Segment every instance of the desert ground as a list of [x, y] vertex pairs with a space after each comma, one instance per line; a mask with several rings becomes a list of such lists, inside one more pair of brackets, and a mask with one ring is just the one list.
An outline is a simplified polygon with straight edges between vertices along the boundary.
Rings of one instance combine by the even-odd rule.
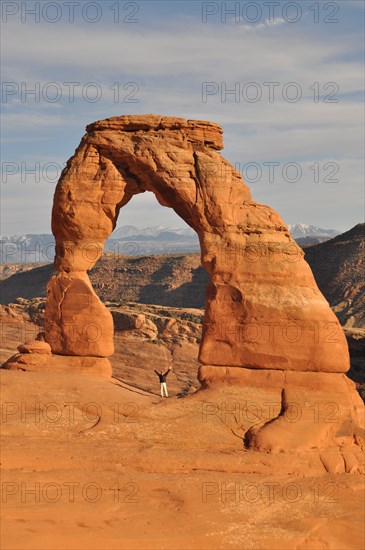
[[2, 493], [3, 525], [2, 548], [7, 549], [182, 549], [188, 548], [211, 549], [364, 549], [364, 472], [327, 474], [317, 452], [266, 454], [246, 450], [240, 434], [251, 420], [253, 412], [243, 407], [245, 402], [257, 402], [257, 396], [233, 387], [199, 391], [179, 399], [174, 394], [167, 400], [115, 380], [105, 380], [91, 376], [1, 370], [2, 398]]
[[[339, 468], [337, 473], [327, 473], [318, 451], [274, 453], [256, 452], [245, 448], [243, 433], [267, 411], [256, 404], [271, 401], [264, 391], [232, 386], [200, 390], [196, 377], [198, 346], [194, 324], [176, 321], [174, 330], [169, 327], [159, 336], [164, 338], [153, 344], [145, 327], [116, 333], [116, 352], [112, 359], [113, 379], [62, 373], [0, 370], [2, 406], [2, 548], [9, 550], [164, 549], [320, 549], [343, 550], [364, 548], [364, 469], [361, 456], [363, 448], [359, 446], [358, 465], [351, 474]], [[22, 303], [2, 311], [2, 362], [14, 354], [19, 341], [33, 338], [41, 327], [33, 321], [40, 319], [34, 312], [29, 318]], [[169, 399], [159, 397], [158, 379], [152, 369], [174, 367], [168, 379]], [[135, 305], [123, 310], [125, 314], [140, 309], [146, 312], [147, 306]]]

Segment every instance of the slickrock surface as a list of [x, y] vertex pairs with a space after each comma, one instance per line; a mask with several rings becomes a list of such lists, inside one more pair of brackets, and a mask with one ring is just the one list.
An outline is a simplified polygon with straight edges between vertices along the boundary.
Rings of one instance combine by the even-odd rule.
[[[163, 399], [117, 381], [75, 374], [10, 371], [0, 370], [0, 376], [3, 405], [2, 439], [2, 550], [47, 550], [54, 548], [65, 550], [241, 549], [264, 550], [362, 550], [365, 545], [363, 526], [364, 518], [363, 449], [346, 446], [282, 453], [262, 453], [249, 450], [244, 446], [244, 434], [253, 424], [271, 416], [269, 403], [274, 404], [270, 386], [260, 388], [227, 386], [197, 392], [182, 399]], [[325, 425], [334, 426], [338, 411], [321, 408], [311, 410], [319, 432]], [[286, 418], [288, 427], [294, 426], [298, 411], [291, 410]]]
[[[147, 549], [190, 549], [315, 550], [363, 549], [364, 545], [364, 448], [362, 431], [352, 424], [353, 438], [346, 437], [350, 427], [344, 426], [343, 417], [352, 423], [353, 411], [348, 415], [353, 392], [342, 391], [348, 383], [344, 374], [308, 373], [239, 369], [224, 373], [223, 381], [201, 391], [196, 377], [202, 311], [128, 303], [121, 306], [116, 304], [107, 304], [115, 323], [115, 353], [111, 358], [114, 376], [111, 380], [95, 376], [82, 376], [81, 361], [88, 357], [57, 356], [58, 365], [45, 363], [42, 372], [0, 370], [2, 405], [2, 549], [48, 550], [56, 544], [64, 550]], [[25, 301], [2, 309], [4, 358], [13, 354], [24, 332], [29, 340], [41, 337], [42, 327], [31, 321], [40, 321], [44, 300]], [[256, 452], [248, 447], [248, 436], [270, 421], [276, 427], [262, 443], [268, 452]], [[172, 365], [168, 379], [169, 399], [158, 398], [159, 382], [153, 370]], [[294, 382], [301, 392], [295, 395], [290, 392]], [[239, 381], [229, 380], [239, 371]], [[352, 408], [361, 411], [361, 406], [355, 402]], [[306, 386], [305, 377], [309, 377], [312, 385]], [[31, 359], [37, 354], [23, 354]]]

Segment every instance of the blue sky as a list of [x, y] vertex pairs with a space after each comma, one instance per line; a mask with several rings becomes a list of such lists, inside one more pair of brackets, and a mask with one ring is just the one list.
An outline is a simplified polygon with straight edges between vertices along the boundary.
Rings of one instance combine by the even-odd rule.
[[[77, 146], [89, 122], [115, 115], [152, 113], [215, 121], [223, 126], [225, 147], [222, 154], [239, 169], [251, 189], [254, 199], [275, 208], [287, 223], [305, 223], [344, 231], [363, 220], [364, 189], [363, 79], [364, 5], [363, 1], [315, 2], [213, 2], [187, 1], [79, 2], [2, 2], [2, 235], [50, 232], [50, 215], [54, 188], [60, 171]], [[133, 199], [121, 212], [118, 225], [131, 224], [141, 227], [160, 224], [182, 228], [184, 224], [171, 209], [161, 207], [150, 192]]]

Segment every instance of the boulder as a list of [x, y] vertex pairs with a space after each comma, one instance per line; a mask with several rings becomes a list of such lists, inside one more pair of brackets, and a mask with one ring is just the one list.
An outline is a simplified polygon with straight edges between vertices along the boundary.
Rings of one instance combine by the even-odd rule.
[[17, 348], [20, 353], [25, 354], [45, 354], [49, 355], [52, 353], [51, 348], [51, 347], [48, 342], [36, 340], [32, 340], [18, 346]]
[[32, 372], [60, 372], [100, 376], [109, 378], [112, 374], [111, 364], [107, 358], [79, 356], [66, 356], [51, 354], [39, 354], [22, 353], [14, 355], [3, 364], [2, 368], [9, 370], [22, 370]]

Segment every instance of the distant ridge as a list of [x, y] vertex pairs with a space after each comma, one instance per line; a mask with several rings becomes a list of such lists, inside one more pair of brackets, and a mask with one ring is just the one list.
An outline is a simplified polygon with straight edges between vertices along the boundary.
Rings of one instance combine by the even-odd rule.
[[305, 258], [312, 270], [319, 288], [329, 302], [344, 327], [365, 327], [365, 283], [364, 279], [365, 267], [365, 224], [361, 223], [344, 233], [328, 241], [305, 249]]
[[[208, 281], [208, 274], [201, 265], [200, 254], [162, 255], [132, 256], [112, 254], [104, 254], [89, 273], [90, 280], [97, 294], [102, 300], [115, 302], [130, 301], [168, 306], [198, 308], [204, 307], [205, 292]], [[1, 303], [6, 304], [15, 301], [18, 296], [29, 299], [45, 296], [47, 282], [54, 272], [52, 263], [14, 274], [1, 282]]]

